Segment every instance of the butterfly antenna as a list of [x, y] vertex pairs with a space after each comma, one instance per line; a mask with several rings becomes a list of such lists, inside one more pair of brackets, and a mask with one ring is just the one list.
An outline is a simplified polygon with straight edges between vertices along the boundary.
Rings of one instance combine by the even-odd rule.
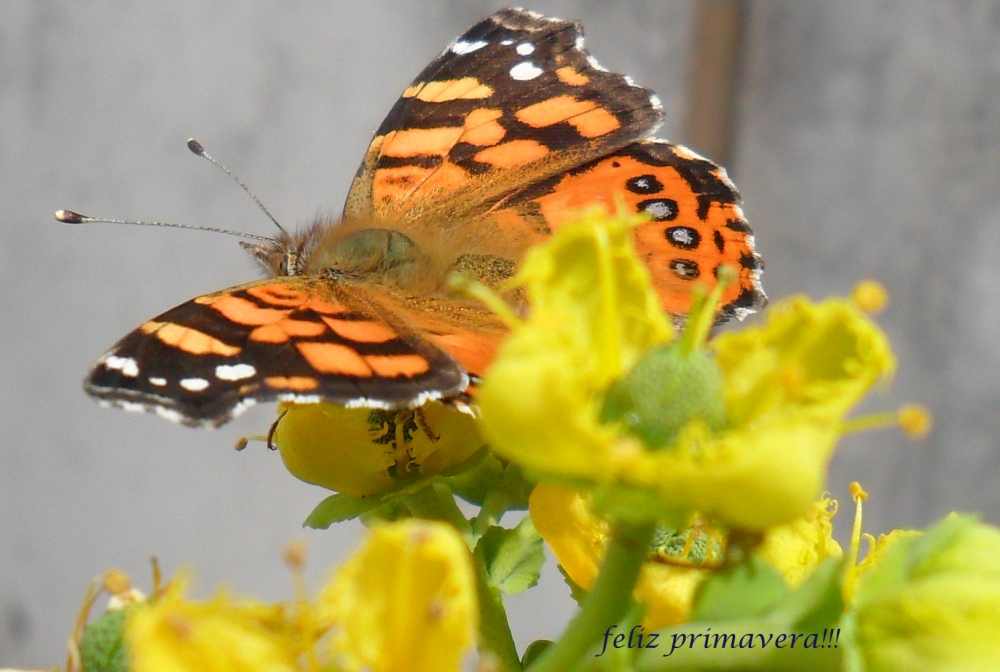
[[280, 225], [276, 219], [240, 178], [223, 164], [207, 153], [204, 147], [196, 139], [191, 138], [186, 143], [189, 150], [196, 155], [206, 159], [229, 175], [253, 200], [261, 210], [281, 232], [287, 235], [287, 231]]
[[254, 240], [276, 243], [275, 239], [226, 229], [174, 223], [98, 218], [93, 217], [69, 210], [59, 210], [54, 213], [55, 219], [61, 222], [71, 224], [94, 223], [107, 223], [152, 226], [187, 229], [221, 233]]

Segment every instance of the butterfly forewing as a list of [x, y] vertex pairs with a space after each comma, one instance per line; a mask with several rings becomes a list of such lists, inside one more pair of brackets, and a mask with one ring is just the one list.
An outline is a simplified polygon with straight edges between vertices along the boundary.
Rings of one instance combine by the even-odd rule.
[[401, 318], [386, 313], [379, 304], [365, 298], [363, 290], [314, 279], [282, 278], [253, 283], [191, 300], [146, 323], [128, 335], [97, 362], [85, 384], [88, 393], [129, 409], [131, 405], [189, 424], [219, 425], [253, 402], [279, 399], [303, 402], [328, 401], [345, 405], [384, 408], [412, 408], [429, 400], [454, 396], [467, 389], [468, 376], [462, 367], [427, 336], [416, 331]]
[[413, 81], [379, 128], [353, 184], [345, 210], [345, 218], [426, 219], [452, 220], [479, 214], [506, 193], [591, 160], [651, 134], [660, 125], [662, 114], [657, 100], [651, 91], [633, 85], [626, 77], [604, 70], [582, 49], [582, 29], [578, 23], [547, 18], [519, 10], [503, 10], [465, 32]]

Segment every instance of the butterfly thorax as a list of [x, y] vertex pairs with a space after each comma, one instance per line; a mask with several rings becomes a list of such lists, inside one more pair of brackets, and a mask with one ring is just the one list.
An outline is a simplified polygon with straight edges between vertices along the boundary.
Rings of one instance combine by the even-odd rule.
[[446, 251], [446, 245], [420, 245], [404, 232], [380, 222], [338, 221], [321, 220], [294, 234], [282, 233], [272, 241], [244, 246], [269, 276], [324, 275], [343, 283], [371, 283], [422, 293], [441, 286], [450, 266], [454, 268], [461, 253]]

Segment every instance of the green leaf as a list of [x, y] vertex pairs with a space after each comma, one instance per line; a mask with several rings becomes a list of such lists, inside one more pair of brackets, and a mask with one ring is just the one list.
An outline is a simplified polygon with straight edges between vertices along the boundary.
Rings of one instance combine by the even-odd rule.
[[788, 594], [789, 590], [780, 574], [767, 562], [753, 555], [749, 561], [715, 573], [702, 583], [696, 595], [691, 621], [714, 620], [720, 621], [753, 618], [767, 612]]
[[127, 651], [124, 641], [124, 631], [128, 612], [132, 607], [107, 612], [93, 622], [84, 630], [79, 643], [82, 672], [129, 672]]
[[558, 565], [558, 570], [562, 576], [565, 582], [570, 589], [570, 594], [573, 600], [579, 605], [587, 595], [587, 591], [577, 584], [569, 575], [561, 565]]
[[475, 553], [486, 569], [488, 584], [506, 594], [514, 595], [537, 584], [542, 566], [545, 559], [543, 541], [529, 518], [525, 517], [517, 527], [510, 529], [497, 526], [490, 527], [483, 535], [476, 546]]
[[554, 643], [550, 640], [537, 640], [529, 644], [525, 650], [521, 660], [522, 668], [527, 669], [537, 659]]
[[776, 621], [787, 623], [790, 628], [807, 632], [820, 631], [824, 628], [834, 627], [839, 621], [844, 609], [842, 585], [845, 561], [831, 558], [819, 564], [807, 581], [792, 593], [772, 612], [771, 617]]
[[326, 498], [316, 506], [304, 522], [302, 526], [314, 529], [327, 529], [331, 524], [355, 518], [382, 504], [382, 499], [378, 497], [358, 498], [338, 493]]

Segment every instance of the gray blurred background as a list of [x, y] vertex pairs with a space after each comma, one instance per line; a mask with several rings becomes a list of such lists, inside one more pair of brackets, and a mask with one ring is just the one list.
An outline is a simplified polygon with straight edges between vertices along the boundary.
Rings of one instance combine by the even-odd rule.
[[[95, 215], [199, 223], [270, 235], [269, 223], [226, 177], [183, 148], [192, 135], [243, 176], [282, 223], [308, 223], [317, 212], [338, 211], [372, 132], [411, 78], [463, 29], [504, 4], [490, 1], [184, 2], [156, 3], [5, 0], [0, 21], [0, 343], [0, 517], [0, 666], [46, 666], [59, 662], [87, 582], [110, 566], [120, 566], [148, 588], [148, 557], [155, 553], [168, 572], [193, 564], [201, 595], [220, 583], [275, 600], [291, 594], [280, 551], [287, 540], [302, 536], [310, 543], [312, 586], [353, 547], [361, 532], [355, 524], [324, 532], [301, 531], [300, 523], [325, 492], [294, 480], [260, 443], [239, 455], [231, 449], [238, 436], [265, 431], [273, 413], [261, 408], [213, 433], [174, 426], [158, 418], [99, 409], [80, 389], [90, 363], [126, 331], [182, 300], [255, 278], [251, 262], [232, 239], [211, 234], [104, 225], [74, 227], [53, 222], [50, 212], [64, 206]], [[867, 409], [884, 409], [917, 399], [933, 408], [937, 425], [928, 439], [914, 443], [892, 430], [849, 437], [834, 460], [830, 490], [846, 503], [848, 481], [860, 479], [873, 495], [866, 508], [868, 532], [925, 524], [954, 509], [980, 511], [992, 522], [1000, 521], [1000, 86], [1000, 3], [996, 2], [746, 1], [730, 135], [722, 147], [767, 263], [764, 285], [772, 299], [803, 291], [815, 297], [846, 293], [859, 278], [879, 277], [890, 289], [893, 302], [880, 319], [894, 343], [901, 367], [891, 392], [876, 395]], [[536, 1], [532, 9], [585, 23], [588, 48], [607, 66], [658, 92], [666, 108], [663, 136], [682, 143], [689, 128], [702, 152], [713, 143], [688, 122], [698, 2]], [[518, 644], [559, 634], [574, 606], [550, 563], [541, 587], [509, 601]]]

